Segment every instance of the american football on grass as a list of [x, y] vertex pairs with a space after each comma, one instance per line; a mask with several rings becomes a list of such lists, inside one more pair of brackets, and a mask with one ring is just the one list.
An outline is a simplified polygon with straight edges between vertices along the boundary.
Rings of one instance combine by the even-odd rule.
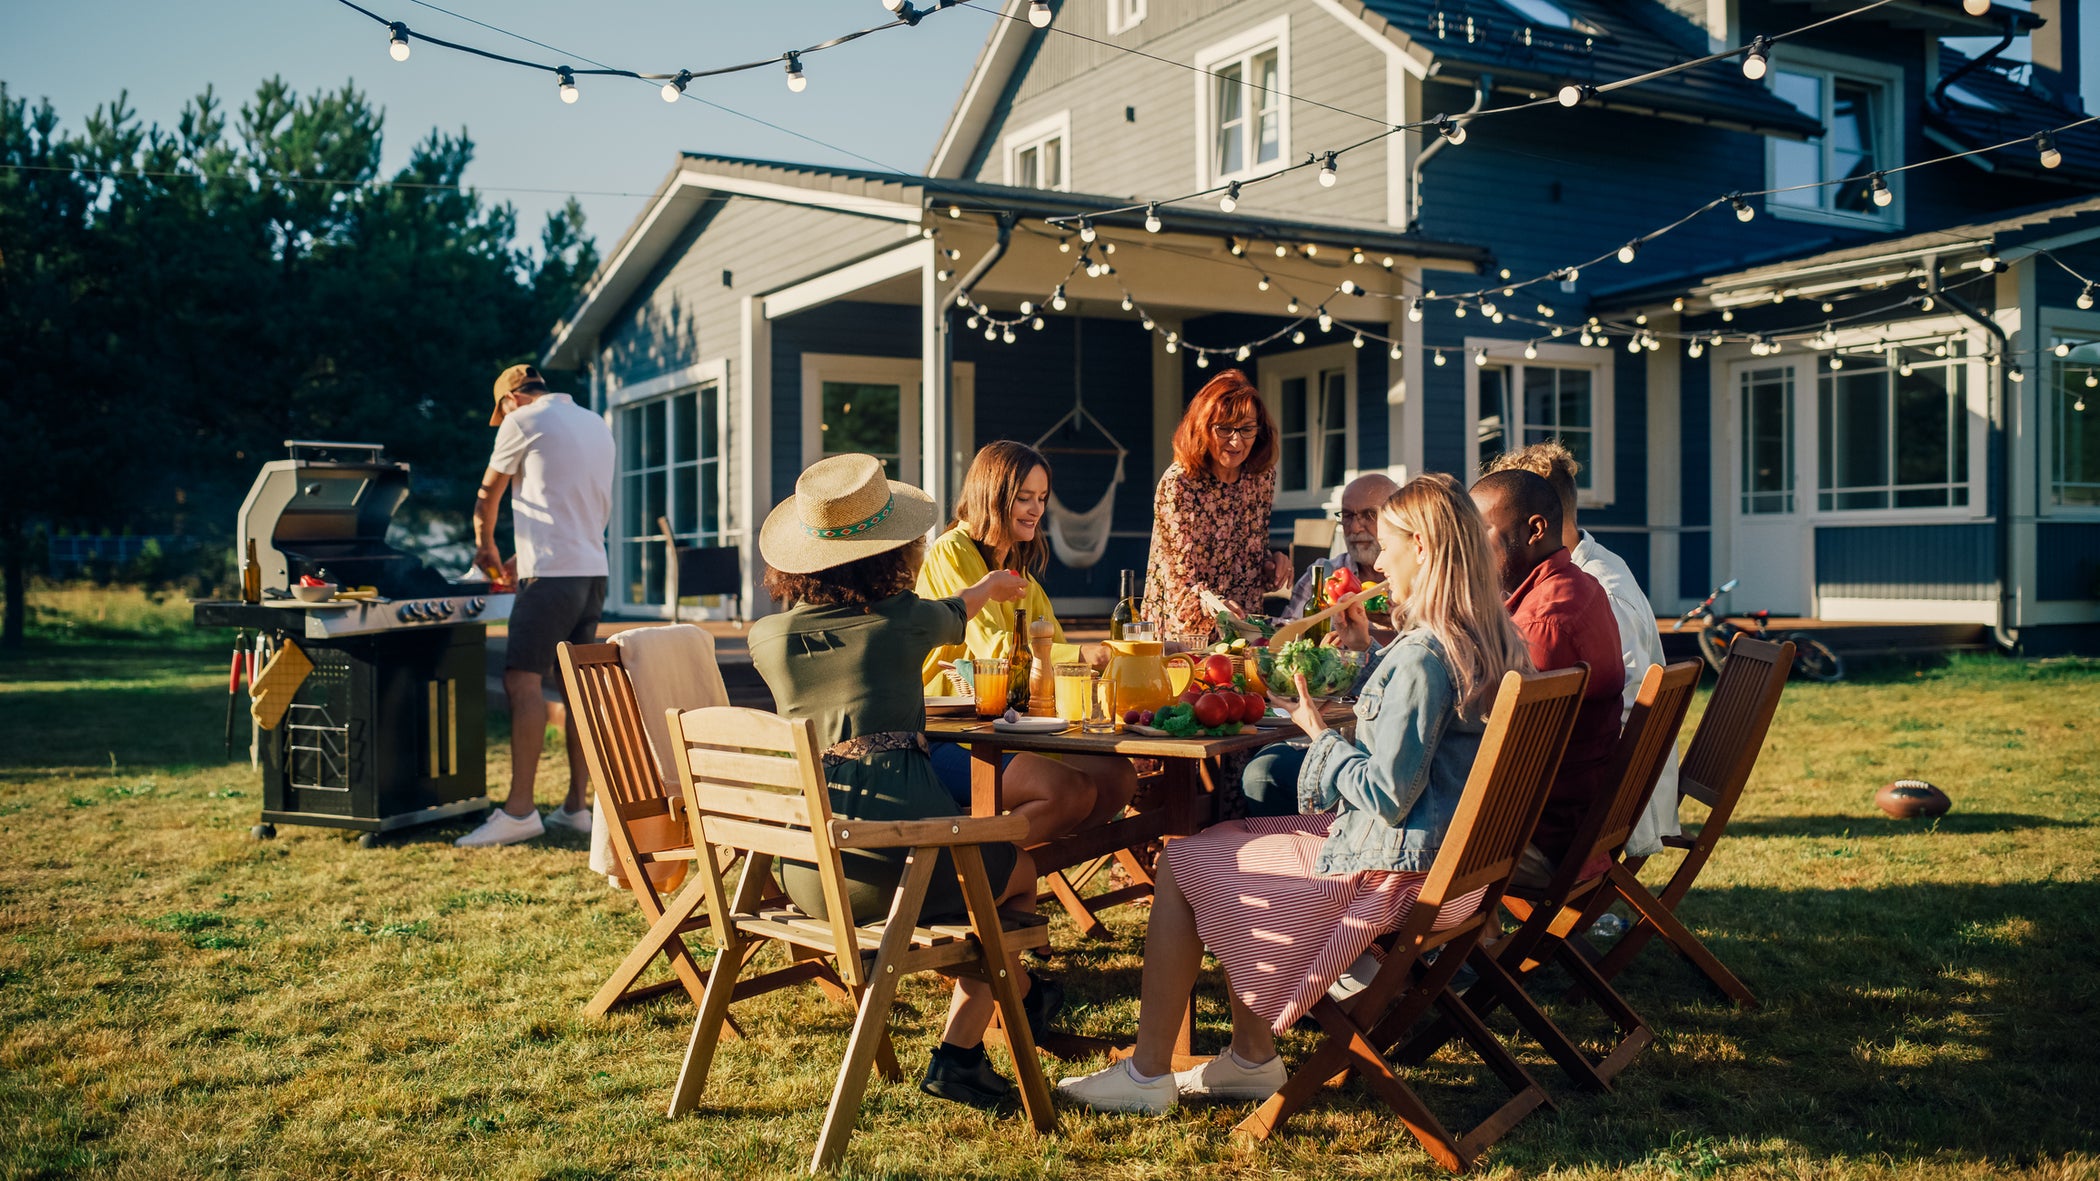
[[1951, 800], [1942, 790], [1927, 782], [1915, 779], [1901, 779], [1888, 784], [1877, 793], [1874, 802], [1883, 812], [1896, 819], [1929, 818], [1942, 816], [1951, 808]]

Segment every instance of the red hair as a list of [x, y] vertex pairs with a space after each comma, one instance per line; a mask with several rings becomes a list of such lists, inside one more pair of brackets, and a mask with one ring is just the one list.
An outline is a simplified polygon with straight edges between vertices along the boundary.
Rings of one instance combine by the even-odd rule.
[[1202, 387], [1187, 408], [1173, 436], [1174, 459], [1188, 472], [1200, 471], [1215, 475], [1211, 449], [1213, 426], [1239, 418], [1243, 410], [1251, 408], [1258, 423], [1257, 433], [1242, 469], [1252, 473], [1266, 472], [1275, 464], [1278, 447], [1275, 425], [1258, 391], [1241, 370], [1227, 368]]

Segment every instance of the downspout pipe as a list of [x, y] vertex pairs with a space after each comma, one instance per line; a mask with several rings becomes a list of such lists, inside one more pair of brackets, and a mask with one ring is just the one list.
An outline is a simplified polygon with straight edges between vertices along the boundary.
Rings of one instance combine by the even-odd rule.
[[[1411, 173], [1409, 231], [1418, 234], [1421, 230], [1420, 222], [1423, 203], [1423, 171], [1426, 165], [1449, 145], [1449, 141], [1439, 134], [1418, 153]], [[1474, 100], [1462, 115], [1476, 114], [1484, 109], [1492, 93], [1493, 82], [1492, 75], [1484, 73], [1476, 79]]]
[[2014, 18], [2010, 9], [2001, 9], [2003, 31], [1999, 43], [1953, 72], [1942, 77], [1931, 91], [1929, 102], [1934, 111], [1943, 114], [1947, 111], [1946, 90], [1971, 73], [1986, 67], [2011, 45], [2016, 36]]
[[[1007, 210], [996, 213], [996, 239], [992, 246], [959, 281], [956, 288], [955, 306], [968, 306], [971, 302], [971, 293], [975, 285], [1001, 260], [1008, 249], [1015, 222], [1015, 215]], [[944, 307], [943, 316], [947, 315], [950, 309]]]
[[2009, 337], [2000, 325], [1962, 297], [1940, 289], [1936, 262], [1927, 268], [1929, 288], [1937, 298], [1981, 326], [1997, 339], [2001, 365], [1993, 393], [1999, 413], [1991, 421], [1992, 457], [1991, 485], [1997, 520], [1995, 556], [1998, 585], [1998, 609], [1992, 637], [2002, 653], [2015, 654], [2019, 646], [2019, 629], [2009, 626], [2013, 613], [2014, 590], [2012, 582], [2012, 517], [2010, 468], [2011, 448], [2008, 365], [2014, 364]]

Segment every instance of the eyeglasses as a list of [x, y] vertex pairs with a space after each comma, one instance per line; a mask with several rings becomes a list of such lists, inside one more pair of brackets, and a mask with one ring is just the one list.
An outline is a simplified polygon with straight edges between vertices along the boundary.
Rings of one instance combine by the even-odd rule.
[[1348, 510], [1336, 511], [1334, 518], [1346, 525], [1356, 521], [1367, 525], [1374, 524], [1380, 510], [1376, 508], [1362, 510]]
[[1259, 425], [1235, 426], [1224, 424], [1213, 424], [1210, 428], [1213, 435], [1221, 440], [1230, 440], [1236, 438], [1252, 440], [1259, 436], [1260, 429]]

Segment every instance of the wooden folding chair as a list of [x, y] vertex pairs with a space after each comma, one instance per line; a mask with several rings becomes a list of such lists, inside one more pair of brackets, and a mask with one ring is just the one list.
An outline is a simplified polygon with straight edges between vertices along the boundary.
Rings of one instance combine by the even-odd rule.
[[[1533, 676], [1505, 675], [1454, 820], [1416, 900], [1398, 931], [1380, 938], [1386, 956], [1368, 987], [1344, 1004], [1323, 996], [1310, 1011], [1327, 1035], [1277, 1092], [1237, 1126], [1236, 1133], [1266, 1139], [1324, 1087], [1355, 1073], [1385, 1103], [1440, 1165], [1462, 1172], [1533, 1109], [1553, 1104], [1545, 1091], [1447, 986], [1477, 945], [1541, 814], [1586, 685], [1588, 668], [1578, 667]], [[1471, 1131], [1454, 1136], [1400, 1077], [1383, 1051], [1432, 1009], [1445, 1015], [1513, 1097]], [[1483, 976], [1513, 1009], [1530, 1009], [1530, 1001], [1492, 957], [1482, 957]]]
[[[1024, 1108], [1039, 1133], [1055, 1128], [1049, 1089], [1030, 1036], [1008, 950], [1049, 945], [1048, 927], [1035, 916], [1002, 916], [986, 875], [979, 844], [1021, 839], [1027, 821], [1014, 815], [877, 822], [834, 818], [810, 722], [731, 706], [668, 713], [681, 747], [678, 769], [696, 842], [743, 852], [746, 863], [732, 897], [714, 860], [701, 858], [696, 866], [720, 949], [716, 964], [741, 966], [767, 941], [785, 944], [791, 953], [833, 956], [859, 1011], [810, 1165], [812, 1173], [833, 1168], [844, 1153], [873, 1067], [893, 1082], [903, 1078], [890, 1045], [887, 1023], [900, 978], [919, 971], [981, 979], [990, 984], [1019, 1078]], [[675, 1118], [694, 1109], [702, 1096], [738, 973], [722, 969], [710, 978], [667, 1114]], [[854, 926], [841, 849], [911, 849], [911, 855], [885, 921]], [[788, 902], [768, 906], [765, 897], [776, 857], [811, 864], [819, 873], [829, 919], [816, 919]], [[920, 913], [941, 848], [949, 849], [965, 898], [967, 922], [921, 925]]]
[[[1651, 893], [1636, 876], [1647, 858], [1623, 858], [1609, 867], [1606, 886], [1610, 894], [1597, 899], [1585, 912], [1598, 914], [1614, 899], [1626, 901], [1638, 920], [1596, 960], [1596, 976], [1607, 981], [1614, 979], [1656, 934], [1664, 935], [1672, 947], [1742, 1008], [1758, 1008], [1756, 997], [1674, 914], [1722, 837], [1761, 751], [1794, 658], [1794, 646], [1737, 635], [1701, 721], [1685, 751], [1680, 774], [1681, 793], [1710, 809], [1696, 835], [1663, 838], [1665, 846], [1684, 849], [1686, 855], [1660, 893]], [[1586, 926], [1570, 934], [1580, 941]], [[1585, 943], [1577, 948], [1594, 955]]]
[[[1605, 888], [1605, 868], [1623, 849], [1655, 786], [1704, 669], [1700, 661], [1685, 661], [1666, 668], [1649, 666], [1604, 779], [1616, 787], [1595, 801], [1583, 817], [1567, 851], [1543, 888], [1511, 885], [1501, 901], [1522, 923], [1491, 947], [1484, 942], [1472, 952], [1475, 960], [1492, 958], [1520, 984], [1547, 962], [1558, 962], [1574, 978], [1574, 995], [1594, 1001], [1616, 1027], [1616, 1041], [1594, 1061], [1544, 1013], [1518, 1018], [1578, 1086], [1599, 1091], [1610, 1089], [1610, 1082], [1654, 1037], [1647, 1023], [1566, 940], [1581, 919], [1592, 896]], [[1403, 1063], [1421, 1063], [1457, 1033], [1451, 1022], [1441, 1019], [1414, 1035], [1398, 1056]], [[1496, 1005], [1497, 994], [1483, 982], [1466, 991], [1461, 1001], [1483, 1020]]]

